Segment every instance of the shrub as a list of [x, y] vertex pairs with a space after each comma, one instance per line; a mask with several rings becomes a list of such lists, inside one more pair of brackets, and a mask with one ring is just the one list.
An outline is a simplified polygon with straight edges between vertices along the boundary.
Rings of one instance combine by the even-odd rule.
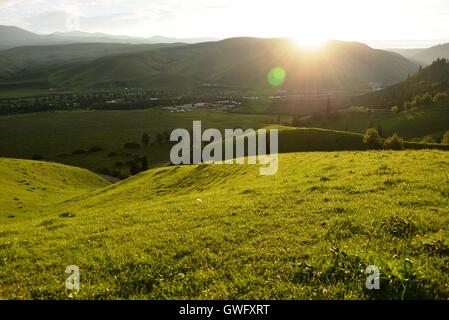
[[429, 136], [425, 136], [422, 140], [423, 143], [436, 143], [436, 141], [432, 136], [428, 135]]
[[447, 131], [443, 136], [441, 143], [444, 144], [449, 144], [449, 131]]
[[147, 133], [143, 133], [141, 139], [142, 144], [144, 145], [148, 145], [149, 143], [149, 135]]
[[381, 138], [377, 130], [373, 128], [368, 128], [370, 129], [367, 129], [365, 134], [363, 137], [363, 141], [365, 145], [366, 145], [368, 149], [379, 149], [381, 145]]
[[404, 109], [406, 110], [410, 110], [414, 107], [412, 102], [405, 102], [404, 105]]
[[392, 112], [397, 113], [399, 112], [399, 107], [397, 106], [392, 106], [391, 109]]
[[391, 150], [402, 150], [403, 148], [403, 140], [400, 136], [395, 133], [391, 137], [387, 138], [384, 142], [384, 149]]
[[441, 103], [448, 100], [448, 94], [443, 92], [436, 94], [434, 98], [433, 97], [433, 102], [437, 104], [440, 103]]
[[413, 104], [417, 107], [421, 107], [431, 105], [433, 102], [433, 98], [431, 94], [427, 92], [426, 94], [422, 95], [417, 95], [413, 100], [412, 104]]
[[425, 107], [426, 106], [431, 105], [433, 102], [433, 96], [429, 93], [428, 92], [422, 97], [422, 101]]

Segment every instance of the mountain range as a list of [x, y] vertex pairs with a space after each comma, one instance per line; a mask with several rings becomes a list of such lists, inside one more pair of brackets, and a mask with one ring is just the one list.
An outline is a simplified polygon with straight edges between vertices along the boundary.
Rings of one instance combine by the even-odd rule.
[[23, 46], [52, 45], [76, 43], [112, 43], [135, 44], [175, 43], [196, 43], [216, 40], [217, 39], [205, 38], [191, 38], [185, 39], [171, 38], [159, 36], [148, 38], [112, 35], [101, 33], [91, 33], [78, 31], [66, 32], [57, 32], [46, 35], [39, 35], [14, 26], [0, 26], [0, 50], [10, 49], [16, 47]]
[[418, 66], [398, 54], [381, 50], [377, 50], [356, 42], [330, 41], [318, 51], [312, 52], [302, 49], [295, 43], [288, 39], [278, 38], [269, 39], [255, 38], [232, 38], [226, 40], [193, 44], [105, 44], [91, 43], [51, 46], [37, 46], [16, 48], [0, 52], [0, 88], [89, 88], [144, 87], [149, 88], [197, 86], [203, 84], [264, 89], [268, 87], [267, 74], [275, 67], [283, 68], [286, 73], [285, 83], [279, 88], [301, 90], [367, 90], [373, 83], [390, 84], [401, 80], [417, 70]]
[[449, 59], [449, 43], [444, 44], [440, 44], [429, 48], [407, 49], [391, 49], [389, 50], [398, 53], [402, 55], [408, 59], [423, 66], [430, 65], [434, 61], [440, 58], [444, 58]]

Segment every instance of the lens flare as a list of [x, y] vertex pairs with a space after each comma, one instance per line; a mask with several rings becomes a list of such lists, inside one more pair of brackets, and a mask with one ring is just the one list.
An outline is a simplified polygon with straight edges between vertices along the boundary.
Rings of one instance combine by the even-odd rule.
[[269, 71], [267, 78], [269, 84], [275, 87], [279, 87], [280, 86], [285, 82], [286, 76], [286, 72], [283, 68], [279, 67], [275, 67]]

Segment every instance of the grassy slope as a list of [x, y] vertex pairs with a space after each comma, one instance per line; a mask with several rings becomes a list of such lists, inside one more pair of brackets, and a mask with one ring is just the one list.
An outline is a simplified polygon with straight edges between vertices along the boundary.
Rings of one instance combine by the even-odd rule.
[[[449, 298], [449, 292], [449, 227], [449, 178], [446, 173], [449, 163], [446, 153], [435, 151], [406, 151], [402, 152], [358, 152], [302, 153], [281, 155], [278, 175], [259, 177], [257, 166], [188, 166], [154, 169], [122, 182], [93, 192], [58, 206], [46, 217], [3, 226], [0, 235], [0, 298], [68, 298], [64, 286], [66, 265], [76, 264], [81, 268], [81, 291], [70, 295], [77, 298], [308, 298]], [[382, 267], [381, 291], [369, 292], [363, 289], [366, 277], [363, 271], [370, 263]], [[70, 212], [71, 217], [60, 217], [61, 212]]]
[[[170, 144], [152, 145], [136, 150], [123, 149], [124, 142], [140, 142], [142, 132], [148, 132], [153, 143], [157, 134], [177, 128], [184, 128], [191, 130], [193, 120], [202, 120], [203, 130], [210, 127], [220, 129], [240, 127], [244, 129], [265, 127], [277, 121], [277, 115], [238, 114], [208, 111], [200, 111], [181, 113], [171, 113], [166, 111], [151, 109], [152, 110], [48, 112], [0, 117], [0, 156], [20, 158], [31, 158], [33, 154], [38, 154], [49, 160], [85, 168], [97, 172], [101, 167], [119, 171], [123, 174], [129, 174], [129, 166], [116, 167], [117, 162], [124, 163], [134, 157], [132, 155], [147, 156], [152, 167], [169, 162]], [[300, 128], [280, 127], [279, 145], [280, 152], [365, 150], [360, 134], [341, 131], [339, 118], [338, 118], [333, 120], [335, 130], [327, 130], [312, 128]], [[104, 148], [101, 152], [73, 155], [72, 151], [79, 149], [87, 150], [96, 145]], [[368, 121], [365, 114], [357, 115], [351, 123], [364, 123]], [[287, 123], [291, 122], [291, 118], [283, 116], [280, 121]], [[117, 152], [116, 156], [108, 157], [110, 151]], [[325, 126], [325, 122], [315, 124]]]
[[11, 159], [0, 158], [0, 176], [2, 177], [0, 199], [0, 223], [12, 222], [18, 219], [26, 219], [33, 218], [44, 215], [57, 204], [81, 194], [108, 185], [108, 183], [99, 177], [85, 170], [58, 164], [52, 164], [41, 162]]

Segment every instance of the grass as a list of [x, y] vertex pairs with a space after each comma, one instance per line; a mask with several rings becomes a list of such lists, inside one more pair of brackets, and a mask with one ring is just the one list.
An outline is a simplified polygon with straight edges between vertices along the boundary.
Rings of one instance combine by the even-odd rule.
[[[16, 115], [0, 116], [0, 156], [30, 159], [37, 154], [47, 160], [85, 168], [95, 172], [105, 173], [105, 168], [109, 172], [117, 171], [121, 177], [129, 175], [129, 166], [125, 163], [136, 157], [147, 156], [150, 167], [157, 167], [168, 164], [171, 145], [166, 143], [159, 145], [154, 143], [156, 135], [177, 128], [192, 130], [192, 120], [202, 120], [203, 130], [207, 128], [217, 128], [222, 130], [226, 128], [252, 128], [256, 129], [269, 126], [278, 121], [278, 116], [272, 115], [242, 114], [200, 110], [182, 113], [172, 113], [157, 108], [147, 110], [115, 111], [73, 111], [47, 112]], [[294, 128], [283, 126], [277, 126], [280, 130], [279, 142], [280, 152], [321, 151], [365, 150], [361, 134], [328, 129], [306, 128]], [[150, 145], [131, 150], [122, 147], [128, 142], [139, 142], [144, 131], [150, 135]], [[81, 154], [72, 154], [76, 150], [88, 150], [97, 146], [103, 149], [98, 152], [88, 152]], [[418, 145], [407, 145], [412, 148], [439, 148], [442, 146]], [[289, 123], [292, 118], [284, 116], [280, 118], [282, 123]]]
[[86, 170], [81, 169], [58, 164], [52, 164], [41, 162], [11, 159], [0, 158], [0, 175], [2, 178], [0, 198], [0, 223], [12, 222], [16, 220], [29, 219], [43, 215], [51, 208], [66, 200], [82, 194], [108, 185], [108, 183], [96, 175]]
[[442, 106], [427, 107], [426, 109], [409, 112], [403, 112], [398, 114], [385, 112], [372, 113], [366, 112], [348, 112], [342, 111], [338, 112], [336, 116], [328, 120], [324, 119], [318, 120], [308, 120], [310, 126], [337, 130], [345, 130], [358, 133], [364, 133], [371, 123], [377, 128], [381, 124], [384, 136], [390, 136], [396, 133], [402, 137], [407, 139], [416, 138], [421, 138], [427, 135], [431, 135], [437, 138], [441, 138], [444, 132], [448, 130], [449, 116], [449, 105]]
[[[439, 151], [320, 152], [280, 154], [279, 173], [273, 176], [258, 176], [258, 166], [242, 165], [203, 165], [171, 167], [150, 170], [127, 180], [80, 195], [68, 201], [47, 206], [46, 215], [2, 225], [0, 236], [0, 298], [37, 299], [126, 299], [200, 299], [406, 299], [449, 299], [449, 178], [446, 173], [449, 163], [446, 153]], [[73, 263], [81, 269], [81, 290], [68, 292], [65, 288], [65, 268]], [[370, 265], [381, 266], [381, 290], [366, 291], [364, 269]], [[41, 163], [55, 171], [67, 168]], [[22, 162], [27, 173], [33, 167], [26, 162]], [[18, 184], [14, 187], [22, 193], [24, 186]]]
[[[216, 128], [220, 129], [237, 127], [246, 128], [259, 128], [275, 122], [275, 115], [240, 115], [221, 112], [205, 111], [198, 111], [182, 113], [171, 113], [164, 110], [151, 109], [147, 110], [49, 112], [6, 116], [0, 116], [0, 156], [31, 159], [34, 154], [38, 154], [49, 160], [85, 168], [94, 171], [104, 167], [128, 172], [128, 169], [118, 168], [114, 164], [132, 159], [133, 155], [148, 156], [150, 165], [155, 166], [169, 162], [170, 145], [153, 145], [136, 150], [124, 150], [123, 145], [128, 142], [140, 142], [142, 134], [146, 132], [150, 135], [150, 139], [153, 144], [157, 134], [177, 128], [185, 128], [192, 130], [192, 120], [202, 120], [204, 128]], [[73, 156], [72, 152], [79, 149], [87, 150], [96, 146], [102, 147], [104, 151]], [[108, 157], [109, 152], [115, 152], [116, 156]]]

